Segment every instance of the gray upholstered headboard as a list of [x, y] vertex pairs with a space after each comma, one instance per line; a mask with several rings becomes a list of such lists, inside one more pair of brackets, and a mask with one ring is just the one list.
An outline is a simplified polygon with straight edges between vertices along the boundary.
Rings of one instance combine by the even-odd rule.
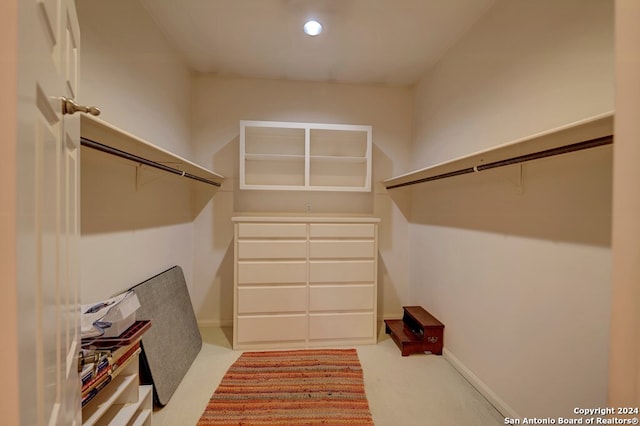
[[132, 287], [139, 299], [141, 306], [136, 313], [136, 320], [151, 320], [151, 328], [142, 336], [141, 374], [144, 381], [150, 381], [154, 388], [154, 402], [158, 405], [166, 405], [201, 349], [202, 342], [183, 272], [178, 265], [137, 285]]

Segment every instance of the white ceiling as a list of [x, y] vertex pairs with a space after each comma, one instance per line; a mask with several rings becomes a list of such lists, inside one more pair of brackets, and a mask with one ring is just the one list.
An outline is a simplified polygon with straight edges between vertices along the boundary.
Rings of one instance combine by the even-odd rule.
[[[302, 80], [409, 85], [418, 80], [473, 24], [497, 0], [140, 0], [144, 6], [169, 38], [181, 51], [193, 70], [251, 77]], [[306, 36], [302, 31], [302, 25], [307, 18], [316, 18], [324, 25], [324, 33], [316, 37]]]

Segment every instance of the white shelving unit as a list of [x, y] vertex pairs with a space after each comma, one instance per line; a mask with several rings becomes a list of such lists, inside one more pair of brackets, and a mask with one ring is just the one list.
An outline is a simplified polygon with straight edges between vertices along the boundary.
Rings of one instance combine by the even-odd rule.
[[[198, 191], [205, 188], [209, 191], [211, 187], [219, 187], [226, 178], [216, 173], [175, 154], [127, 132], [93, 116], [82, 114], [81, 119], [81, 135], [83, 147], [88, 147], [100, 150], [105, 148], [104, 152], [119, 156], [119, 152], [129, 156], [124, 159], [137, 167], [146, 165], [135, 159], [147, 160], [160, 166], [174, 176], [183, 180], [186, 187]], [[112, 148], [113, 152], [105, 151]]]
[[371, 191], [371, 171], [372, 127], [363, 125], [348, 125], [259, 121], [245, 121], [240, 121], [240, 189], [279, 190], [355, 191], [366, 192]]
[[[553, 150], [563, 153], [565, 148], [568, 148], [575, 144], [583, 144], [580, 149], [585, 149], [590, 147], [601, 146], [598, 140], [602, 139], [604, 144], [611, 143], [610, 137], [613, 133], [613, 125], [614, 113], [610, 112], [582, 120], [491, 148], [428, 167], [419, 169], [394, 177], [384, 180], [384, 184], [387, 189], [399, 188], [440, 178], [481, 171], [484, 167], [493, 163], [530, 155], [533, 160], [538, 153]], [[594, 141], [590, 146], [589, 141]]]
[[128, 425], [151, 426], [153, 403], [152, 397], [153, 389], [151, 385], [139, 385], [139, 364], [138, 360], [140, 351], [139, 349], [136, 354], [130, 357], [124, 366], [120, 367], [117, 374], [115, 374], [110, 383], [95, 396], [82, 410], [82, 426], [116, 425]]

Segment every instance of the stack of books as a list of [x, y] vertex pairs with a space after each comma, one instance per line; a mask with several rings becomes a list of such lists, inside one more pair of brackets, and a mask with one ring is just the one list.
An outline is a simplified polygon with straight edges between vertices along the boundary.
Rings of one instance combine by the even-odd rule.
[[79, 367], [81, 382], [82, 408], [86, 405], [118, 375], [133, 360], [138, 360], [137, 356], [141, 351], [140, 339], [142, 335], [150, 326], [150, 321], [136, 321], [129, 329], [116, 338], [99, 338], [90, 340], [90, 349], [85, 349], [84, 353], [79, 362]]
[[83, 366], [83, 370], [81, 375], [82, 385], [82, 405], [83, 407], [90, 401], [103, 389], [109, 384], [114, 377], [122, 371], [125, 367], [141, 350], [139, 340], [135, 343], [117, 348], [111, 351], [100, 352], [97, 362], [90, 362]]

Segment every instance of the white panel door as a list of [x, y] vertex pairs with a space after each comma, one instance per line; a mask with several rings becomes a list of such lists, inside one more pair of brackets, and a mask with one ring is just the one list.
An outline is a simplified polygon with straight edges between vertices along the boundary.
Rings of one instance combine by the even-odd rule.
[[79, 297], [76, 253], [79, 233], [79, 117], [62, 115], [62, 97], [73, 98], [77, 95], [79, 28], [73, 0], [19, 0], [18, 154], [17, 159], [18, 221], [17, 266], [20, 318], [19, 352], [20, 356], [20, 423], [26, 425], [74, 425], [80, 423], [80, 390], [76, 357], [79, 350]]

